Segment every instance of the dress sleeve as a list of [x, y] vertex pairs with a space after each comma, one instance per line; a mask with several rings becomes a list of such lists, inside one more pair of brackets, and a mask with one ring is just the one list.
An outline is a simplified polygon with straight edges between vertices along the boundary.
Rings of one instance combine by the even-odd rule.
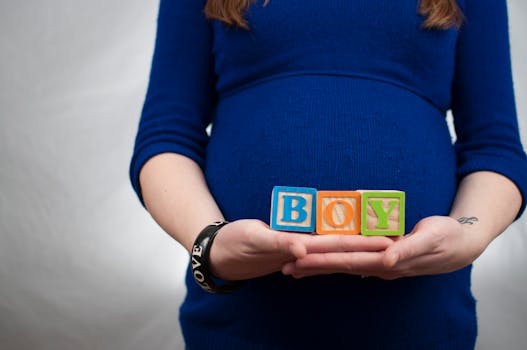
[[514, 182], [521, 192], [523, 199], [518, 218], [525, 209], [527, 190], [527, 159], [520, 140], [513, 88], [510, 53], [507, 6], [506, 0], [466, 0], [464, 10], [466, 20], [460, 30], [457, 45], [454, 79], [452, 89], [452, 109], [457, 139], [454, 145], [458, 161], [458, 180], [471, 172], [487, 170], [502, 174]]
[[144, 205], [139, 182], [139, 172], [148, 159], [160, 153], [169, 152], [177, 153], [187, 156], [203, 167], [204, 165], [205, 149], [208, 139], [206, 128], [210, 122], [214, 95], [213, 82], [213, 68], [211, 48], [211, 30], [203, 12], [206, 0], [161, 0], [157, 22], [157, 32], [148, 88], [142, 111], [129, 171], [132, 184], [140, 200]]

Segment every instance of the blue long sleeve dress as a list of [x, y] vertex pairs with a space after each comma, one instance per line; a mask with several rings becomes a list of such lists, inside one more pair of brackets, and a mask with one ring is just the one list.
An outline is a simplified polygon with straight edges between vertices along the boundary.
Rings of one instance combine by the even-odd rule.
[[[273, 185], [302, 186], [327, 190], [394, 189], [406, 191], [406, 231], [425, 216], [448, 215], [460, 179], [471, 172], [486, 170], [503, 174], [516, 184], [525, 198], [527, 187], [527, 162], [519, 137], [511, 73], [506, 0], [458, 0], [466, 18], [460, 30], [425, 30], [416, 0], [271, 0], [265, 7], [262, 0], [252, 3], [246, 15], [251, 29], [230, 28], [218, 21], [204, 18], [204, 0], [161, 0], [155, 49], [149, 85], [130, 168], [131, 181], [140, 198], [139, 171], [147, 160], [158, 153], [175, 152], [191, 158], [202, 167], [211, 193], [227, 220], [254, 218], [269, 222], [270, 196]], [[180, 312], [181, 325], [188, 349], [472, 349], [477, 333], [475, 301], [470, 290], [470, 266], [451, 273], [387, 281], [339, 274], [296, 280], [278, 273], [248, 281], [240, 291], [227, 295], [213, 295], [201, 290], [188, 273], [186, 282], [188, 291]], [[453, 111], [457, 140], [453, 145], [445, 118], [448, 109]], [[210, 138], [205, 129], [211, 122], [213, 126]]]

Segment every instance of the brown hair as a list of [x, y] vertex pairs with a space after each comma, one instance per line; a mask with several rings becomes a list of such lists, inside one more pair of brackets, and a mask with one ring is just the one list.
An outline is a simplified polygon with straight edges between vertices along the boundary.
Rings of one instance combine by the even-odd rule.
[[[447, 29], [453, 27], [458, 29], [461, 25], [464, 17], [462, 12], [455, 0], [420, 0], [419, 13], [427, 18], [423, 23], [423, 27], [427, 29]], [[249, 30], [248, 21], [243, 17], [250, 4], [257, 0], [207, 0], [204, 11], [207, 18], [220, 20], [230, 26], [235, 25]], [[268, 4], [269, 0], [265, 0], [264, 6]]]

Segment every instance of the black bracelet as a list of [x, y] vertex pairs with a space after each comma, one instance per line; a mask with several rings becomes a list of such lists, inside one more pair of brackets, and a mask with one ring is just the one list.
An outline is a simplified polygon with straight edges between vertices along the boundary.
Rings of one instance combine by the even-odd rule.
[[191, 263], [193, 276], [196, 282], [205, 290], [211, 293], [218, 293], [222, 294], [229, 293], [240, 288], [244, 281], [226, 281], [223, 285], [218, 285], [213, 281], [213, 277], [209, 267], [209, 260], [212, 243], [220, 228], [229, 223], [226, 220], [221, 222], [216, 222], [204, 228], [197, 237], [192, 248], [191, 257]]

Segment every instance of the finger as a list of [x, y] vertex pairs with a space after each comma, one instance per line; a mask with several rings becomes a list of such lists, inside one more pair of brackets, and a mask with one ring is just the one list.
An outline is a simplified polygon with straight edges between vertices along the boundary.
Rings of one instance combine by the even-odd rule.
[[293, 256], [297, 259], [300, 259], [306, 256], [307, 255], [307, 251], [306, 247], [302, 243], [297, 241], [293, 241], [290, 245], [290, 251]]
[[272, 254], [280, 254], [297, 258], [301, 258], [305, 256], [307, 252], [306, 248], [302, 241], [301, 237], [305, 234], [286, 233], [265, 228], [263, 230], [264, 239], [261, 243], [261, 249]]
[[448, 261], [445, 261], [444, 256], [440, 253], [433, 253], [419, 256], [399, 262], [396, 267], [390, 270], [386, 275], [390, 279], [413, 276], [432, 275], [454, 271], [460, 268], [458, 265], [453, 264]]
[[434, 253], [437, 246], [437, 244], [430, 233], [424, 228], [417, 228], [402, 239], [395, 242], [390, 247], [386, 249], [384, 260], [385, 267], [391, 268], [405, 261], [410, 260], [423, 255]]
[[371, 252], [384, 250], [395, 242], [386, 237], [372, 237], [357, 235], [338, 235], [319, 235], [306, 237], [303, 242], [306, 248], [308, 254], [316, 253], [337, 252], [352, 252], [367, 251]]
[[371, 275], [386, 270], [383, 264], [383, 253], [379, 252], [354, 252], [352, 253], [321, 253], [309, 254], [295, 262], [291, 262], [283, 266], [282, 270], [283, 274], [302, 275], [326, 274], [333, 273], [366, 274]]
[[295, 278], [298, 278], [314, 276], [335, 274], [337, 273], [357, 276], [380, 277], [385, 276], [386, 272], [375, 270], [358, 270], [350, 272], [348, 271], [336, 271], [323, 269], [319, 270], [315, 269], [311, 269], [309, 270], [296, 270], [290, 273], [283, 273], [286, 275], [290, 275]]

